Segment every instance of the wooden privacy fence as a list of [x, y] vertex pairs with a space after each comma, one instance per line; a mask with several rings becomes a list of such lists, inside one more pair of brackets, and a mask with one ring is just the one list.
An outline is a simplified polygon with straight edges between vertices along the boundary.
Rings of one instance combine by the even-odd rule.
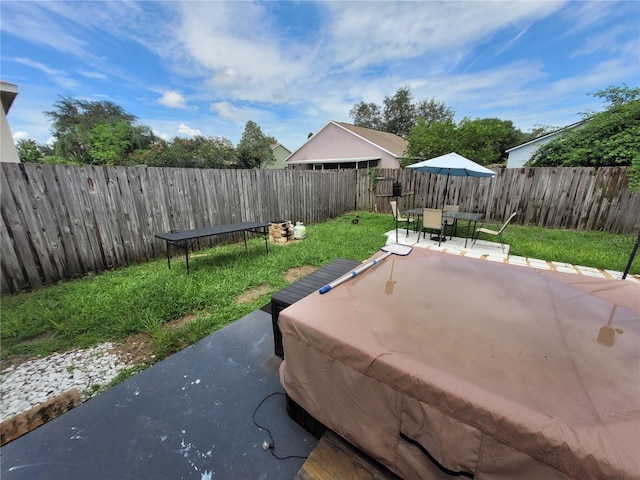
[[[338, 216], [355, 208], [356, 188], [354, 171], [311, 172], [288, 170], [225, 170], [125, 167], [65, 166], [3, 163], [0, 196], [2, 216], [0, 238], [2, 278], [1, 287], [3, 293], [38, 287], [91, 272], [98, 272], [165, 255], [165, 243], [153, 237], [155, 233], [247, 221], [272, 222], [286, 220], [314, 223]], [[213, 237], [199, 241], [199, 246], [212, 245], [220, 239]]]
[[[628, 187], [628, 167], [584, 168], [537, 168], [499, 169], [496, 176], [491, 178], [449, 177], [447, 203], [460, 205], [460, 211], [483, 212], [489, 220], [501, 223], [514, 211], [519, 211], [514, 223], [546, 227], [582, 230], [598, 230], [613, 233], [637, 233], [640, 226], [640, 193], [632, 193]], [[372, 207], [378, 211], [390, 212], [389, 202], [392, 198], [392, 183], [398, 180], [402, 185], [403, 195], [399, 201], [401, 210], [419, 207], [442, 208], [444, 186], [447, 180], [445, 176], [423, 173], [408, 169], [385, 169], [379, 171]]]
[[[1, 292], [6, 293], [35, 288], [91, 272], [98, 272], [166, 255], [165, 243], [154, 238], [154, 233], [247, 221], [277, 222], [287, 220], [317, 223], [355, 209], [389, 213], [393, 181], [400, 181], [404, 189], [399, 208], [441, 207], [446, 177], [405, 169], [305, 171], [299, 170], [224, 170], [139, 167], [84, 167], [2, 163], [0, 201], [2, 219], [0, 227]], [[601, 230], [613, 233], [636, 233], [640, 211], [640, 194], [632, 194], [627, 187], [627, 167], [598, 168], [569, 168], [503, 169], [492, 179], [453, 177], [449, 179], [448, 203], [458, 203], [463, 211], [484, 212], [489, 219], [501, 222], [513, 211], [518, 210], [517, 222], [521, 224], [584, 230]], [[199, 241], [198, 246], [209, 246], [221, 240], [214, 237]]]

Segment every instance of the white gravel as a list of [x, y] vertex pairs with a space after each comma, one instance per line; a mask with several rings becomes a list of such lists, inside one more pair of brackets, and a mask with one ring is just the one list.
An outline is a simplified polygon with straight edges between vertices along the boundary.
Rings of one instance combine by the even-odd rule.
[[30, 360], [16, 366], [8, 367], [0, 372], [0, 422], [10, 418], [73, 388], [77, 388], [83, 401], [95, 394], [93, 387], [106, 385], [130, 365], [111, 352], [113, 347], [112, 343], [107, 342], [91, 348], [74, 350], [63, 353], [56, 353], [44, 358]]

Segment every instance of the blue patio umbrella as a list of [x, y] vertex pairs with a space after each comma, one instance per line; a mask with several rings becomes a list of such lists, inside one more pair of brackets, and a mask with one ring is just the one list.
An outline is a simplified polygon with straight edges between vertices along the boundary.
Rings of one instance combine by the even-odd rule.
[[431, 159], [423, 161], [407, 166], [409, 168], [419, 171], [447, 176], [443, 197], [443, 207], [446, 202], [449, 176], [493, 177], [496, 173], [454, 152]]

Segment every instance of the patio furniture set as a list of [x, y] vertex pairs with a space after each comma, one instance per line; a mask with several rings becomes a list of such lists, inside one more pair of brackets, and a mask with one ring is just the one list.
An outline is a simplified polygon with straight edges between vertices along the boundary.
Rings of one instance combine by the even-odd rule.
[[398, 239], [398, 230], [400, 225], [405, 224], [406, 234], [408, 236], [410, 224], [414, 226], [414, 231], [418, 232], [417, 242], [420, 242], [420, 232], [425, 239], [426, 231], [432, 231], [430, 240], [437, 240], [439, 246], [446, 241], [446, 230], [450, 230], [450, 238], [455, 232], [456, 236], [459, 222], [465, 222], [465, 248], [467, 247], [469, 238], [471, 237], [473, 246], [477, 240], [480, 233], [496, 236], [500, 242], [503, 252], [504, 250], [504, 242], [502, 234], [513, 219], [518, 214], [514, 211], [503, 224], [496, 230], [485, 227], [483, 223], [478, 229], [476, 223], [484, 219], [484, 213], [459, 211], [459, 205], [449, 205], [445, 204], [442, 210], [430, 208], [415, 208], [403, 211], [399, 216], [396, 201], [390, 201], [396, 225], [396, 243]]

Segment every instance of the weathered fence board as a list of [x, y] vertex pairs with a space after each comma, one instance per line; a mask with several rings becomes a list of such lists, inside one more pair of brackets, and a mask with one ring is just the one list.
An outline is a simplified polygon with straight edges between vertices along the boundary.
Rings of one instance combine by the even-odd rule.
[[[165, 244], [154, 237], [154, 233], [245, 221], [301, 220], [312, 224], [354, 209], [357, 188], [355, 171], [316, 172], [263, 170], [228, 170], [128, 167], [65, 166], [30, 164], [1, 164], [1, 199], [2, 218], [0, 248], [2, 248], [0, 288], [4, 294], [38, 287], [91, 272], [98, 272], [166, 255]], [[240, 240], [243, 236], [236, 234], [224, 238], [214, 237], [200, 240], [197, 246], [209, 246], [219, 242]]]
[[[461, 211], [475, 211], [485, 213], [487, 219], [500, 223], [514, 211], [519, 213], [515, 221], [519, 224], [581, 230], [599, 230], [614, 233], [636, 233], [640, 227], [640, 194], [631, 192], [628, 187], [628, 169], [624, 167], [596, 168], [538, 168], [500, 169], [494, 178], [449, 177], [447, 203], [460, 205]], [[377, 172], [380, 179], [377, 184], [375, 205], [376, 211], [390, 212], [391, 184], [398, 179], [403, 185], [403, 196], [400, 200], [401, 210], [417, 207], [441, 207], [446, 176], [417, 172], [408, 169], [398, 170], [382, 169]], [[366, 173], [361, 171], [359, 182], [365, 182]], [[366, 205], [360, 204], [358, 208], [367, 209]]]
[[[393, 182], [398, 181], [403, 185], [403, 195], [399, 200], [400, 209], [442, 206], [446, 177], [403, 169], [309, 171], [297, 170], [228, 170], [128, 167], [67, 166], [3, 163], [0, 170], [1, 234], [1, 291], [5, 293], [34, 288], [73, 277], [164, 256], [165, 244], [154, 237], [154, 233], [245, 221], [302, 221], [311, 225], [353, 210], [367, 210], [389, 213]], [[483, 211], [489, 220], [501, 222], [513, 211], [519, 211], [517, 222], [521, 224], [584, 230], [600, 230], [616, 233], [637, 233], [640, 213], [640, 195], [628, 190], [626, 167], [597, 169], [586, 168], [500, 169], [494, 178], [449, 177], [447, 203], [459, 204], [462, 211]], [[220, 242], [240, 240], [240, 234], [199, 240], [198, 246], [210, 246]]]

